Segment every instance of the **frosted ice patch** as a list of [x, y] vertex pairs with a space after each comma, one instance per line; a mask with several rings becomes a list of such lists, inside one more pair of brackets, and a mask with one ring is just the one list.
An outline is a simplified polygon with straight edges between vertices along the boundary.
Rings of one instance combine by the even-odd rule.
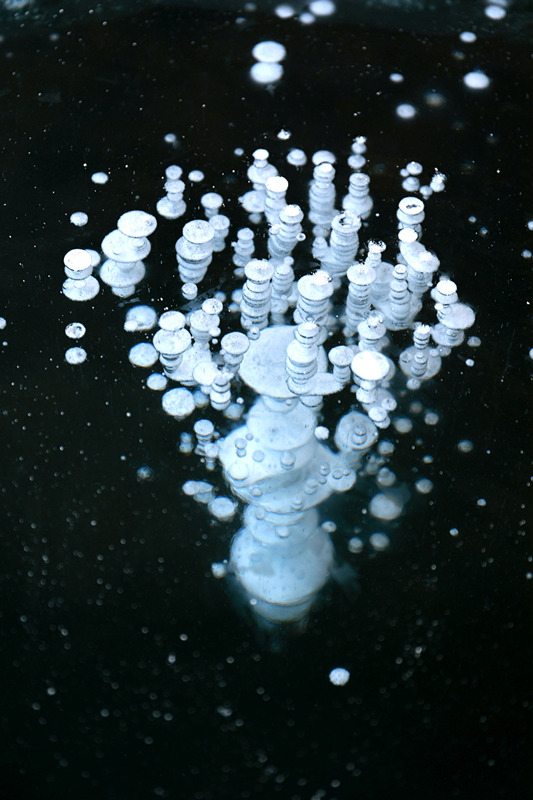
[[344, 668], [338, 668], [332, 669], [329, 674], [329, 679], [332, 684], [336, 686], [342, 686], [346, 684], [350, 679], [350, 675], [349, 671]]
[[157, 351], [153, 345], [149, 343], [139, 343], [131, 348], [128, 355], [129, 361], [135, 366], [146, 368], [153, 366], [158, 361], [159, 355]]
[[87, 356], [86, 350], [80, 347], [73, 347], [68, 349], [65, 353], [65, 359], [69, 364], [73, 365], [77, 365], [82, 363], [86, 360]]

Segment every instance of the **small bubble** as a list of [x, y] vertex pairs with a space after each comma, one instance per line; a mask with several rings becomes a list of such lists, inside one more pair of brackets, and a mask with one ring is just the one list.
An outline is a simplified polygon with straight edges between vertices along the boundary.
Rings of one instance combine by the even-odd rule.
[[396, 108], [396, 115], [402, 119], [411, 119], [415, 117], [417, 113], [416, 107], [409, 103], [399, 104]]
[[377, 551], [383, 551], [389, 547], [390, 543], [389, 537], [386, 534], [377, 532], [372, 534], [369, 538], [369, 542], [373, 548]]
[[79, 347], [73, 347], [68, 349], [65, 353], [65, 359], [69, 364], [74, 365], [78, 365], [82, 363], [86, 360], [87, 356], [87, 352], [83, 348]]
[[254, 64], [250, 70], [250, 75], [255, 82], [261, 84], [267, 84], [274, 83], [281, 79], [283, 72], [282, 64], [276, 63], [257, 62], [259, 63]]
[[287, 4], [281, 4], [275, 8], [274, 12], [277, 17], [281, 19], [287, 19], [293, 17], [296, 13], [294, 8]]
[[489, 5], [485, 7], [484, 12], [486, 17], [493, 20], [498, 21], [505, 18], [507, 12], [505, 8], [499, 5]]
[[415, 482], [415, 487], [418, 492], [422, 494], [428, 494], [432, 491], [433, 487], [432, 481], [426, 478], [421, 478]]
[[96, 172], [91, 175], [91, 180], [94, 184], [101, 185], [105, 184], [109, 181], [109, 176], [104, 172]]
[[344, 668], [339, 667], [330, 671], [329, 675], [329, 679], [332, 684], [336, 686], [343, 686], [349, 681], [350, 677], [350, 672]]
[[205, 176], [203, 172], [201, 170], [195, 169], [197, 170], [191, 170], [188, 175], [188, 179], [192, 182], [194, 183], [198, 183], [204, 180]]
[[490, 84], [490, 79], [482, 70], [475, 70], [466, 74], [463, 78], [464, 84], [469, 88], [475, 90], [482, 90], [487, 88]]
[[88, 215], [84, 212], [75, 212], [70, 215], [70, 222], [76, 226], [81, 227], [87, 224], [88, 220]]
[[389, 80], [394, 83], [399, 83], [403, 82], [404, 78], [404, 76], [398, 72], [394, 72], [389, 75]]
[[485, 498], [481, 498], [477, 500], [477, 505], [480, 507], [485, 507], [487, 504], [487, 502]]
[[329, 16], [335, 13], [336, 7], [335, 3], [330, 0], [313, 0], [309, 5], [310, 12], [316, 16]]
[[360, 553], [363, 549], [364, 545], [362, 540], [358, 537], [351, 537], [348, 542], [348, 550], [352, 553]]
[[144, 465], [139, 467], [136, 473], [136, 475], [138, 482], [145, 482], [153, 480], [154, 476], [154, 472], [148, 465]]
[[465, 31], [461, 33], [459, 37], [462, 42], [467, 43], [472, 43], [476, 41], [477, 37], [475, 33], [469, 31]]
[[81, 338], [86, 334], [86, 330], [85, 326], [81, 323], [77, 322], [73, 322], [68, 324], [65, 328], [65, 333], [67, 337], [76, 340]]
[[451, 528], [449, 532], [451, 536], [455, 537], [459, 535], [459, 530], [456, 528]]
[[467, 453], [471, 452], [474, 448], [474, 447], [473, 443], [469, 440], [465, 439], [459, 442], [457, 446], [458, 450], [463, 453]]

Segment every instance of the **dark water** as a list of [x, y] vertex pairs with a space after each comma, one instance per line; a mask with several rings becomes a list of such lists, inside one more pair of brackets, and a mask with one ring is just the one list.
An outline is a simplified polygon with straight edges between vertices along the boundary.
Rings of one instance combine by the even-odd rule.
[[[308, 27], [258, 11], [236, 23], [236, 12], [161, 5], [107, 16], [100, 8], [76, 22], [31, 13], [11, 20], [1, 53], [2, 183], [1, 313], [7, 319], [2, 348], [2, 733], [0, 797], [9, 800], [145, 800], [149, 798], [436, 798], [526, 798], [531, 787], [531, 546], [526, 537], [531, 422], [528, 302], [531, 262], [521, 251], [532, 248], [528, 93], [530, 65], [523, 7], [511, 9], [505, 22], [489, 23], [472, 3], [464, 20], [450, 14], [393, 16], [345, 13]], [[72, 247], [97, 247], [122, 212], [135, 207], [151, 210], [162, 193], [162, 174], [170, 162], [205, 171], [206, 181], [189, 196], [189, 219], [202, 192], [214, 188], [235, 199], [245, 188], [250, 152], [262, 145], [289, 180], [295, 201], [305, 203], [309, 173], [284, 172], [287, 147], [330, 148], [339, 156], [338, 185], [342, 194], [349, 172], [343, 166], [354, 135], [368, 136], [373, 196], [380, 215], [367, 234], [388, 239], [400, 189], [398, 169], [413, 158], [448, 175], [447, 191], [427, 202], [426, 240], [476, 312], [480, 349], [463, 348], [418, 395], [425, 408], [441, 414], [436, 428], [416, 419], [413, 434], [399, 438], [392, 466], [409, 486], [422, 474], [435, 482], [430, 496], [412, 495], [405, 514], [389, 531], [391, 546], [386, 553], [350, 555], [345, 547], [368, 499], [364, 484], [348, 496], [330, 500], [324, 512], [339, 526], [333, 538], [343, 560], [357, 569], [360, 590], [355, 597], [336, 583], [327, 586], [303, 634], [272, 641], [235, 607], [227, 585], [211, 578], [210, 563], [225, 558], [238, 523], [216, 523], [180, 491], [184, 479], [206, 476], [196, 457], [182, 457], [175, 446], [182, 426], [161, 412], [160, 401], [126, 360], [133, 339], [122, 330], [125, 305], [104, 288], [93, 303], [74, 305], [61, 294], [63, 254]], [[182, 304], [172, 248], [184, 220], [159, 225], [136, 300], [164, 308]], [[252, 45], [269, 37], [283, 42], [288, 51], [284, 78], [271, 92], [248, 78]], [[87, 363], [77, 368], [64, 363], [65, 324], [75, 318], [86, 324]], [[212, 263], [205, 289], [232, 288], [231, 271], [222, 257]], [[479, 93], [465, 90], [461, 75], [478, 66], [491, 75], [491, 89]], [[346, 687], [331, 686], [327, 673], [338, 665], [351, 670]], [[393, 111], [399, 102], [412, 102], [419, 110], [413, 121], [400, 121]], [[246, 223], [236, 201], [224, 207], [236, 229]], [[89, 225], [76, 229], [68, 220], [76, 209], [88, 212]], [[144, 464], [154, 470], [154, 481], [138, 484], [135, 471]], [[110, 173], [108, 185], [95, 187], [89, 176], [98, 169]], [[464, 29], [479, 33], [475, 45], [462, 45], [457, 34]], [[445, 102], [432, 108], [426, 93], [441, 92]], [[171, 130], [180, 137], [175, 151], [162, 138]], [[465, 437], [475, 445], [467, 456], [456, 449]], [[276, 138], [281, 127], [293, 132], [289, 143]], [[405, 75], [403, 84], [390, 83], [391, 71]]]

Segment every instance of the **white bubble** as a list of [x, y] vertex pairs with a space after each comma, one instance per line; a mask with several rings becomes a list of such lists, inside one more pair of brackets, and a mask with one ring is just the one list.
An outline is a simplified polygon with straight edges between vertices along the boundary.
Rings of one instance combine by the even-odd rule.
[[304, 151], [298, 148], [294, 148], [289, 151], [286, 159], [288, 163], [294, 166], [304, 166], [307, 162], [307, 157]]
[[369, 538], [369, 542], [373, 548], [377, 551], [383, 551], [389, 547], [390, 543], [390, 539], [386, 534], [377, 532], [372, 534]]
[[474, 449], [474, 445], [473, 444], [470, 440], [464, 439], [459, 442], [457, 446], [459, 451], [464, 453], [468, 453], [472, 451]]
[[283, 141], [290, 139], [292, 135], [291, 132], [285, 129], [281, 129], [277, 134], [277, 138]]
[[88, 221], [88, 215], [84, 212], [75, 212], [70, 215], [70, 222], [76, 226], [80, 227], [86, 225]]
[[363, 549], [364, 545], [362, 540], [358, 537], [351, 537], [348, 542], [348, 550], [352, 553], [360, 553]]
[[129, 361], [135, 366], [146, 368], [151, 367], [158, 361], [159, 355], [157, 351], [153, 345], [149, 343], [139, 343], [131, 348], [128, 355]]
[[459, 534], [459, 530], [456, 528], [451, 528], [449, 532], [451, 536], [456, 536]]
[[178, 419], [182, 419], [188, 416], [194, 411], [195, 407], [194, 399], [192, 393], [187, 389], [179, 387], [166, 391], [162, 398], [162, 405], [165, 412], [170, 415]]
[[329, 674], [329, 679], [332, 684], [338, 686], [342, 686], [346, 684], [350, 679], [350, 675], [349, 671], [344, 668], [338, 668], [332, 669]]
[[487, 505], [487, 503], [486, 499], [482, 498], [481, 498], [477, 500], [477, 505], [481, 507], [483, 507]]
[[370, 514], [376, 518], [384, 520], [393, 520], [400, 516], [402, 511], [402, 507], [395, 497], [382, 493], [378, 493], [370, 500], [369, 509]]
[[497, 5], [487, 5], [484, 10], [485, 15], [490, 19], [495, 20], [499, 20], [504, 19], [507, 13], [506, 9], [501, 6]]
[[438, 424], [439, 420], [439, 415], [435, 412], [427, 412], [424, 416], [424, 423], [430, 426], [434, 426]]
[[217, 519], [221, 521], [229, 521], [234, 517], [237, 509], [237, 504], [228, 497], [222, 496], [218, 496], [209, 502], [208, 507], [209, 512]]
[[296, 13], [294, 8], [287, 4], [281, 4], [275, 8], [274, 12], [277, 17], [283, 19], [287, 19], [293, 17]]
[[68, 349], [65, 353], [65, 359], [69, 364], [73, 365], [77, 365], [82, 363], [86, 360], [87, 356], [87, 352], [83, 348], [79, 347], [73, 347]]
[[174, 133], [169, 133], [164, 136], [164, 141], [168, 144], [174, 145], [177, 144], [178, 138], [176, 134]]
[[192, 182], [194, 183], [198, 183], [204, 180], [205, 176], [203, 172], [198, 169], [194, 169], [196, 170], [191, 170], [188, 175], [188, 179]]
[[399, 104], [396, 108], [396, 114], [402, 119], [410, 119], [414, 118], [417, 112], [416, 108], [412, 104], [405, 103]]
[[328, 439], [330, 433], [328, 428], [324, 426], [316, 426], [314, 433], [316, 438], [320, 441], [324, 441]]
[[405, 77], [401, 74], [396, 72], [389, 74], [389, 80], [394, 83], [399, 83], [403, 82], [404, 78]]
[[273, 83], [279, 80], [283, 74], [283, 67], [278, 63], [273, 63], [257, 62], [250, 70], [250, 74], [252, 78], [256, 83], [265, 84]]
[[403, 434], [409, 433], [413, 427], [413, 423], [409, 418], [405, 417], [398, 417], [393, 420], [393, 425], [396, 431]]
[[65, 333], [68, 338], [74, 339], [78, 339], [82, 338], [85, 334], [86, 330], [85, 326], [81, 323], [77, 322], [73, 322], [68, 324], [65, 328]]
[[137, 480], [140, 482], [150, 481], [154, 478], [154, 473], [152, 469], [146, 465], [142, 465], [144, 466], [139, 467], [136, 473]]
[[470, 347], [475, 348], [479, 347], [481, 344], [481, 340], [479, 337], [475, 336], [470, 336], [467, 341], [467, 345]]
[[421, 478], [415, 482], [415, 488], [419, 493], [423, 494], [427, 494], [431, 492], [433, 488], [433, 484], [432, 481], [426, 478]]
[[331, 151], [327, 150], [317, 150], [312, 156], [312, 163], [316, 166], [323, 163], [327, 163], [334, 164], [336, 161], [336, 156]]
[[310, 12], [316, 16], [329, 16], [336, 12], [336, 7], [335, 3], [330, 0], [313, 0], [309, 5]]
[[268, 41], [263, 41], [255, 45], [252, 51], [252, 55], [257, 61], [265, 63], [277, 63], [283, 60], [286, 55], [286, 48], [278, 42], [267, 40]]
[[145, 331], [153, 329], [157, 321], [157, 313], [153, 308], [147, 305], [139, 305], [131, 308], [127, 311], [126, 318], [124, 326], [124, 330], [128, 332], [141, 331]]
[[476, 41], [477, 37], [475, 33], [468, 31], [462, 31], [459, 37], [462, 42], [467, 43], [472, 43]]
[[213, 576], [218, 579], [224, 578], [227, 574], [227, 565], [222, 562], [211, 563], [211, 572]]
[[94, 184], [102, 185], [108, 182], [109, 176], [104, 172], [96, 172], [91, 175], [91, 180]]
[[490, 84], [490, 79], [482, 70], [475, 70], [466, 74], [463, 78], [464, 84], [469, 88], [475, 90], [482, 90], [487, 88]]
[[148, 387], [152, 390], [157, 391], [161, 391], [165, 389], [168, 384], [168, 380], [164, 374], [158, 373], [152, 373], [147, 379], [146, 383]]
[[198, 289], [196, 284], [187, 282], [183, 284], [181, 291], [183, 296], [187, 300], [191, 300], [195, 298], [198, 293]]
[[7, 321], [4, 317], [0, 317], [0, 330], [2, 330], [6, 327], [7, 323]]
[[314, 23], [316, 21], [316, 17], [310, 12], [305, 12], [305, 11], [299, 16], [299, 20], [301, 23], [306, 25]]

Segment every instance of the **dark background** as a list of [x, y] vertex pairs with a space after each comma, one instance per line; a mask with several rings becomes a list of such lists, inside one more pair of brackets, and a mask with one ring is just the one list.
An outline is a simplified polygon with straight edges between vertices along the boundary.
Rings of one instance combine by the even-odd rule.
[[[501, 23], [486, 20], [481, 3], [427, 5], [423, 10], [392, 9], [385, 3], [339, 3], [338, 14], [309, 26], [273, 17], [270, 4], [222, 10], [223, 3], [136, 3], [107, 5], [37, 3], [26, 13], [3, 13], [5, 36], [0, 49], [1, 177], [1, 313], [7, 320], [2, 343], [2, 517], [2, 669], [0, 797], [4, 800], [145, 800], [149, 798], [426, 798], [527, 798], [531, 785], [531, 548], [526, 536], [526, 495], [530, 473], [530, 260], [521, 253], [533, 247], [530, 149], [530, 12], [518, 2]], [[442, 373], [417, 394], [425, 408], [440, 413], [440, 425], [430, 428], [417, 418], [413, 434], [399, 438], [391, 466], [408, 486], [422, 474], [434, 480], [434, 491], [424, 498], [412, 493], [403, 518], [387, 529], [392, 544], [386, 553], [350, 555], [345, 544], [358, 525], [365, 539], [373, 529], [361, 514], [372, 488], [363, 480], [350, 496], [330, 500], [323, 512], [339, 526], [333, 537], [341, 561], [358, 570], [358, 596], [332, 581], [302, 635], [269, 636], [235, 606], [229, 586], [210, 577], [210, 563], [225, 558], [238, 523], [216, 523], [180, 491], [184, 479], [207, 476], [197, 457], [180, 455], [175, 441], [193, 425], [169, 419], [126, 356], [135, 338], [121, 330], [126, 306], [104, 286], [93, 303], [75, 305], [62, 296], [63, 254], [72, 247], [95, 247], [131, 207], [153, 211], [168, 163], [204, 170], [207, 180], [189, 193], [187, 220], [198, 215], [198, 196], [213, 187], [226, 196], [233, 235], [246, 221], [234, 199], [247, 188], [245, 175], [252, 150], [263, 145], [290, 182], [291, 198], [305, 206], [310, 167], [299, 173], [283, 161], [290, 146], [331, 149], [338, 155], [338, 193], [345, 194], [350, 143], [365, 133], [376, 211], [367, 235], [393, 241], [395, 208], [402, 192], [397, 171], [413, 158], [423, 163], [428, 178], [436, 165], [448, 175], [447, 190], [428, 201], [425, 240], [476, 312], [480, 349], [463, 348], [444, 363]], [[133, 298], [162, 309], [182, 305], [173, 245], [184, 222], [159, 221], [144, 281]], [[270, 37], [283, 42], [288, 51], [284, 78], [271, 91], [249, 80], [252, 45]], [[85, 322], [87, 362], [77, 368], [64, 363], [66, 322]], [[205, 289], [235, 289], [226, 251], [212, 262]], [[492, 77], [489, 91], [466, 91], [461, 76], [479, 66]], [[338, 665], [351, 670], [346, 687], [331, 686], [327, 673]], [[399, 102], [414, 103], [416, 119], [402, 122], [394, 113]], [[76, 209], [88, 212], [89, 225], [76, 229], [68, 220]], [[98, 169], [110, 173], [108, 185], [95, 187], [89, 176]], [[155, 479], [139, 484], [136, 471], [150, 465]], [[460, 30], [476, 30], [476, 44], [461, 44]], [[327, 406], [323, 424], [334, 426], [339, 413]], [[456, 449], [465, 437], [475, 445], [467, 456]], [[428, 104], [427, 92], [443, 94], [442, 106]], [[163, 141], [169, 131], [180, 138], [177, 150]], [[276, 138], [281, 127], [293, 132], [288, 143]], [[398, 86], [387, 77], [397, 70], [406, 77]], [[298, 274], [310, 267], [303, 247]]]

